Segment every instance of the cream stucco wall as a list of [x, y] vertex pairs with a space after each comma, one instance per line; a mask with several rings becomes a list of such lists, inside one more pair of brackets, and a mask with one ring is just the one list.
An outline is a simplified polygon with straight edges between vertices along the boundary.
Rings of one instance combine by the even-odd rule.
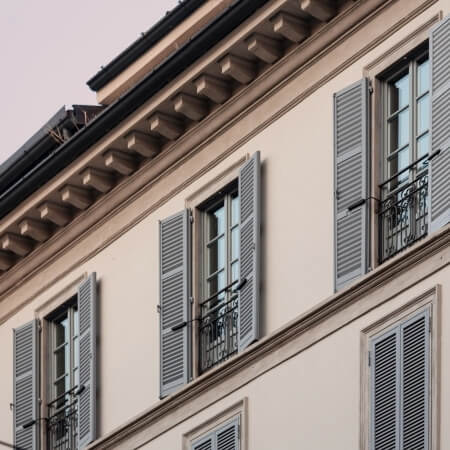
[[[159, 319], [157, 308], [159, 301], [158, 260], [159, 256], [158, 221], [185, 207], [186, 200], [248, 154], [260, 151], [262, 160], [263, 217], [262, 254], [262, 329], [265, 336], [333, 294], [333, 130], [332, 115], [333, 93], [361, 78], [365, 67], [439, 12], [450, 13], [450, 1], [442, 0], [436, 2], [385, 40], [328, 79], [328, 74], [366, 44], [365, 33], [371, 37], [382, 36], [389, 11], [382, 12], [369, 32], [363, 29], [350, 38], [350, 43], [331, 50], [325, 58], [306, 68], [265, 103], [250, 112], [241, 122], [220, 135], [210, 144], [169, 174], [157, 181], [140, 197], [123, 208], [112, 220], [101, 225], [33, 278], [11, 290], [8, 301], [29, 301], [24, 307], [3, 319], [7, 312], [0, 302], [0, 345], [1, 363], [0, 402], [0, 440], [12, 442], [12, 413], [8, 405], [12, 402], [12, 329], [40, 314], [44, 304], [62, 292], [85, 273], [96, 271], [99, 282], [99, 434], [106, 434], [159, 400]], [[181, 434], [245, 395], [249, 398], [249, 450], [277, 449], [277, 434], [259, 431], [274, 429], [281, 433], [292, 448], [306, 441], [310, 449], [332, 448], [345, 450], [358, 447], [359, 401], [359, 334], [362, 328], [436, 282], [443, 283], [443, 318], [447, 307], [449, 270], [445, 270], [389, 303], [358, 320], [285, 363], [149, 444], [148, 449], [180, 448]], [[140, 218], [122, 234], [83, 263], [54, 280], [52, 273], [56, 268], [71, 267], [71, 261], [89, 252], [108, 230], [139, 216], [146, 207], [171, 193], [178, 186], [182, 187], [166, 201]], [[277, 119], [269, 122], [244, 142], [238, 143], [243, 135], [300, 94], [305, 97]], [[449, 373], [450, 365], [445, 349], [449, 344], [450, 326], [443, 320], [443, 373]], [[449, 405], [444, 401], [442, 418], [449, 419]], [[443, 437], [450, 438], [444, 428]]]

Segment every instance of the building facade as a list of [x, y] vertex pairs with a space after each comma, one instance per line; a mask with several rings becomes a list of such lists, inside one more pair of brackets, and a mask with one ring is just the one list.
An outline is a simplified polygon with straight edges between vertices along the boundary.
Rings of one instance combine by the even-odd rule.
[[450, 394], [447, 382], [450, 367], [450, 0], [185, 0], [89, 81], [101, 107], [76, 106], [59, 112], [0, 168], [0, 358], [0, 445], [20, 449], [270, 450], [275, 449], [445, 450], [450, 447]]

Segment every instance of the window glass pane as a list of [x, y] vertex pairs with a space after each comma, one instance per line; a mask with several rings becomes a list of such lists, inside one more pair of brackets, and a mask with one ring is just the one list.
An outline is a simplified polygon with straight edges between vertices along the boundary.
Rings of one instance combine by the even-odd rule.
[[239, 261], [237, 261], [233, 263], [231, 269], [232, 279], [231, 281], [233, 282], [239, 279]]
[[[409, 163], [409, 147], [402, 150], [394, 157], [390, 161], [390, 176], [392, 176], [406, 167]], [[403, 172], [398, 178], [398, 183], [405, 181], [408, 177], [408, 171]]]
[[67, 369], [69, 366], [69, 358], [68, 345], [65, 345], [65, 346], [59, 349], [55, 352], [55, 374], [56, 378], [58, 378], [64, 374], [66, 373]]
[[420, 134], [429, 129], [429, 125], [430, 110], [429, 105], [429, 94], [427, 94], [418, 100], [417, 105], [417, 133]]
[[232, 230], [231, 235], [231, 249], [232, 247], [231, 254], [231, 259], [233, 260], [239, 257], [239, 229], [240, 228], [236, 227]]
[[74, 329], [73, 334], [74, 336], [78, 336], [79, 332], [79, 324], [78, 313], [77, 309], [74, 309], [73, 320], [74, 321], [73, 326]]
[[[225, 287], [225, 271], [221, 271], [210, 279], [208, 282], [209, 290], [208, 296], [212, 296], [213, 295]], [[219, 298], [223, 298], [225, 294], [226, 293], [223, 293], [218, 296]]]
[[409, 104], [409, 76], [410, 75], [406, 74], [398, 80], [394, 82], [389, 84], [389, 104], [390, 102], [389, 113], [391, 114]]
[[[429, 153], [429, 134], [427, 131], [427, 133], [420, 137], [417, 141], [417, 153], [418, 153], [417, 157], [419, 158]], [[422, 170], [428, 166], [428, 159], [424, 159], [420, 164], [419, 163], [418, 170]]]
[[67, 316], [61, 318], [56, 322], [55, 323], [55, 347], [57, 347], [64, 343], [68, 341], [69, 335], [68, 321]]
[[[69, 390], [69, 382], [67, 374], [65, 377], [55, 383], [55, 398], [59, 397], [67, 391]], [[60, 403], [64, 403], [64, 399], [62, 399]]]
[[390, 147], [390, 151], [392, 152], [401, 147], [407, 144], [409, 140], [409, 108], [399, 114], [389, 121], [389, 129]]
[[79, 357], [78, 356], [78, 338], [74, 338], [73, 341], [73, 367], [76, 367], [78, 364]]
[[418, 85], [418, 95], [420, 95], [427, 91], [428, 91], [429, 87], [429, 61], [428, 59], [418, 65], [417, 71]]
[[225, 237], [223, 236], [212, 243], [208, 245], [209, 263], [209, 270], [208, 274], [211, 274], [225, 267]]
[[232, 199], [232, 210], [231, 212], [232, 216], [231, 221], [232, 225], [237, 224], [239, 221], [239, 198], [237, 194], [235, 194]]
[[214, 210], [208, 214], [209, 228], [209, 240], [223, 233], [225, 228], [225, 213], [224, 208], [223, 203]]

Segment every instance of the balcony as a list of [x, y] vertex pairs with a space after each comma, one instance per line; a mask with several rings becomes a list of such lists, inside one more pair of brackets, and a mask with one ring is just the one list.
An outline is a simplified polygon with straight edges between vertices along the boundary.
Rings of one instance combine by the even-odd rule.
[[[380, 250], [379, 259], [381, 263], [392, 257], [427, 235], [428, 229], [428, 165], [427, 154], [379, 185], [383, 200], [380, 203], [379, 216], [379, 234]], [[400, 178], [411, 177], [406, 181], [399, 182]]]
[[60, 396], [50, 403], [48, 405], [47, 438], [47, 446], [48, 450], [73, 450], [77, 449], [78, 437], [78, 424], [77, 401], [76, 391], [78, 387], [75, 387]]
[[238, 352], [238, 293], [231, 289], [236, 282], [219, 291], [213, 296], [209, 298], [200, 305], [201, 311], [199, 330], [199, 354], [200, 372], [202, 373], [224, 361], [234, 354]]

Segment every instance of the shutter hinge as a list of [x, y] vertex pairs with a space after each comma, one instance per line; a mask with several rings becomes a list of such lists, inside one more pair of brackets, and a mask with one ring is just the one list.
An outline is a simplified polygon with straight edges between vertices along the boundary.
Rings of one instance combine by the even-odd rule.
[[192, 210], [190, 208], [189, 213], [189, 220], [191, 224], [194, 223], [194, 218]]
[[157, 305], [156, 308], [158, 314], [161, 313], [161, 306], [159, 305]]
[[42, 332], [42, 325], [40, 320], [39, 319], [37, 323], [38, 331], [41, 332]]
[[368, 365], [370, 368], [371, 364], [371, 353], [369, 350], [368, 355]]
[[369, 94], [373, 94], [374, 90], [372, 80], [369, 80], [369, 87], [368, 85]]
[[190, 303], [193, 304], [194, 304], [194, 300], [193, 296], [190, 296], [189, 299]]

